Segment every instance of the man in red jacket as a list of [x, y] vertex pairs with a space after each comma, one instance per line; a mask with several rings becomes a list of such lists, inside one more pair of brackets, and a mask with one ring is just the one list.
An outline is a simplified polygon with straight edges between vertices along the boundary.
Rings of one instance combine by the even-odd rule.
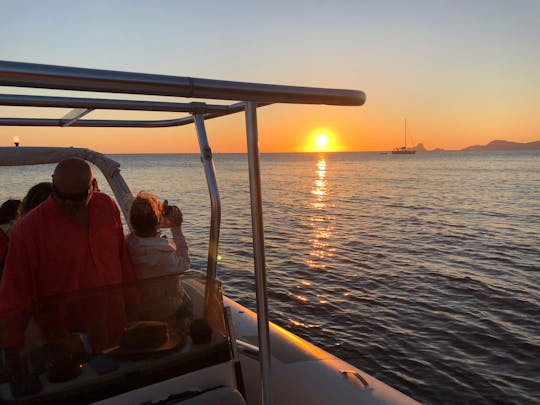
[[[7, 322], [15, 315], [46, 298], [60, 294], [134, 281], [135, 277], [125, 243], [119, 209], [110, 197], [93, 190], [94, 175], [91, 168], [83, 159], [71, 158], [58, 163], [53, 175], [53, 193], [46, 201], [23, 218], [13, 230], [3, 276], [0, 285], [0, 323]], [[84, 328], [86, 323], [95, 324], [100, 320], [78, 319], [85, 310], [74, 305], [77, 315], [72, 314], [60, 322], [81, 323], [73, 326], [64, 325], [64, 330]], [[2, 337], [2, 346], [21, 347], [25, 328], [11, 327], [10, 338]], [[116, 312], [119, 308], [108, 308], [100, 310], [99, 302], [92, 308], [86, 308], [92, 313], [112, 311]], [[125, 325], [118, 321], [112, 336]], [[109, 298], [107, 306], [116, 305]], [[101, 346], [102, 342], [95, 341], [96, 345]]]

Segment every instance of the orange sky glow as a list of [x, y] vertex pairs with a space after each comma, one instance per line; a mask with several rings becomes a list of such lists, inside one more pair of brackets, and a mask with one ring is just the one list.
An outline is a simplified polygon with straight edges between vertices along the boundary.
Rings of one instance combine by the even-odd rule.
[[[258, 114], [260, 145], [261, 152], [316, 152], [379, 151], [390, 150], [403, 144], [403, 117], [382, 118], [369, 103], [369, 93], [367, 104], [361, 107], [309, 106], [270, 106], [259, 109]], [[199, 149], [194, 125], [180, 127], [144, 129], [0, 127], [0, 144], [4, 146], [12, 145], [14, 136], [18, 137], [22, 146], [83, 146], [106, 153], [198, 153]], [[532, 142], [540, 139], [539, 132], [527, 128], [524, 118], [526, 111], [514, 112], [512, 119], [498, 117], [491, 119], [489, 111], [484, 118], [480, 111], [475, 115], [465, 113], [460, 117], [450, 116], [407, 118], [408, 145], [422, 143], [428, 149], [442, 148], [454, 151], [475, 144], [486, 144], [495, 139], [503, 139], [518, 142]], [[206, 126], [211, 148], [217, 153], [232, 153], [247, 151], [244, 115], [240, 113], [235, 115], [207, 121]], [[317, 144], [317, 137], [326, 134], [328, 140], [326, 145]], [[536, 122], [537, 118], [529, 117], [529, 122]]]

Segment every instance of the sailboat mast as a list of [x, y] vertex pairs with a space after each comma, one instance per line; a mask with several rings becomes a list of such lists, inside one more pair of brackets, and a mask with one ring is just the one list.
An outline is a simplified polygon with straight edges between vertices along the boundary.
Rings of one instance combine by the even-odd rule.
[[404, 120], [404, 138], [405, 136], [404, 142], [405, 150], [407, 149], [406, 146], [406, 140], [407, 126], [406, 117]]

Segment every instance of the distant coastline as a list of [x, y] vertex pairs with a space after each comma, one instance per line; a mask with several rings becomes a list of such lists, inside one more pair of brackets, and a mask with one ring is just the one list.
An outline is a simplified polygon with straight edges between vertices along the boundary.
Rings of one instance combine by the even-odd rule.
[[[540, 149], [540, 141], [527, 142], [527, 143], [512, 142], [503, 140], [494, 140], [485, 145], [475, 145], [471, 146], [461, 149], [461, 151], [484, 151], [482, 150], [491, 151], [516, 150], [535, 150]], [[419, 152], [428, 152], [449, 151], [447, 150], [438, 148], [431, 150], [426, 149], [422, 143], [419, 143], [416, 147], [412, 148]]]

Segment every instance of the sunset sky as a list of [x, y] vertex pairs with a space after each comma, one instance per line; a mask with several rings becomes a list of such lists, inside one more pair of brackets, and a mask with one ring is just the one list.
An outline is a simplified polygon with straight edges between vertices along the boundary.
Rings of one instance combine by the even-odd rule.
[[[423, 143], [426, 148], [460, 149], [473, 144], [485, 144], [495, 139], [523, 142], [540, 140], [540, 0], [413, 1], [162, 1], [18, 1], [0, 2], [0, 59], [4, 60], [253, 82], [365, 90], [368, 99], [363, 107], [275, 105], [259, 109], [260, 148], [262, 152], [295, 152], [325, 149], [336, 151], [378, 151], [392, 149], [403, 144], [403, 121], [405, 117], [411, 144]], [[0, 146], [12, 145], [13, 137], [18, 136], [22, 145], [73, 146], [89, 147], [105, 153], [152, 152], [198, 152], [194, 127], [143, 130], [9, 127], [0, 127]], [[246, 146], [243, 114], [208, 121], [208, 135], [214, 152], [245, 152]], [[21, 116], [21, 109], [0, 107], [0, 117]], [[31, 116], [61, 117], [65, 110], [37, 114], [31, 111]], [[108, 115], [96, 112], [86, 118], [100, 118]], [[172, 116], [152, 114], [149, 119]], [[318, 138], [322, 134], [327, 134], [326, 143]], [[14, 91], [3, 87], [0, 92]]]

